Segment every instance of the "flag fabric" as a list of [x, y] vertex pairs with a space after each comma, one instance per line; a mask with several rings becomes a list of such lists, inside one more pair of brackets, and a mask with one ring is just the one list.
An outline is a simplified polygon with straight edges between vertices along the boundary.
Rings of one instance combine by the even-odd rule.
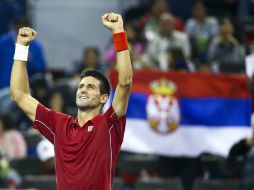
[[[153, 154], [168, 156], [187, 156], [192, 157], [197, 156], [202, 153], [209, 153], [223, 156], [227, 156], [229, 150], [234, 143], [243, 138], [250, 137], [252, 134], [250, 125], [251, 117], [251, 104], [250, 95], [247, 83], [247, 78], [242, 75], [230, 74], [219, 75], [221, 74], [198, 73], [172, 72], [148, 71], [135, 71], [133, 77], [132, 91], [130, 97], [127, 113], [127, 121], [125, 135], [122, 150], [138, 153]], [[114, 93], [117, 83], [118, 76], [115, 70], [110, 73], [110, 78]]]

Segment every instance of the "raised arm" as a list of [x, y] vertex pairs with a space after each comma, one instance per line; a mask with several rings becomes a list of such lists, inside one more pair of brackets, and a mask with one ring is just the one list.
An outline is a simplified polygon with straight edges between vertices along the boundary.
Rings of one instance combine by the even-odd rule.
[[114, 42], [115, 46], [117, 60], [118, 80], [118, 85], [117, 85], [112, 105], [115, 111], [118, 116], [119, 117], [123, 116], [126, 112], [130, 93], [131, 89], [132, 79], [133, 72], [132, 74], [132, 67], [131, 62], [127, 41], [126, 34], [123, 27], [123, 21], [121, 15], [112, 13], [102, 15], [102, 19], [103, 25], [110, 29], [112, 32]]
[[28, 49], [29, 45], [36, 37], [37, 33], [33, 29], [26, 27], [22, 27], [19, 31], [17, 38], [17, 40], [15, 52], [14, 61], [12, 69], [10, 85], [11, 95], [12, 98], [15, 102], [25, 113], [33, 122], [35, 119], [36, 109], [39, 102], [32, 97], [31, 98], [30, 92], [26, 64], [27, 66]]

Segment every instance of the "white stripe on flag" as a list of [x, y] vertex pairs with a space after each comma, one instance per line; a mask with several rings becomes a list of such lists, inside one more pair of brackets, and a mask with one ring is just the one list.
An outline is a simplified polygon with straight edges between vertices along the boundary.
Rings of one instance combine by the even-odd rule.
[[233, 144], [243, 138], [251, 136], [251, 127], [243, 127], [239, 126], [229, 127], [218, 127], [196, 126], [185, 126], [180, 127], [174, 132], [170, 134], [166, 135], [161, 135], [156, 133], [150, 128], [145, 120], [131, 119], [127, 119], [126, 129], [123, 143], [122, 150], [134, 152], [138, 153], [153, 154], [163, 155], [170, 156], [185, 156], [194, 157], [204, 152], [211, 153], [223, 156], [227, 156], [229, 150]]

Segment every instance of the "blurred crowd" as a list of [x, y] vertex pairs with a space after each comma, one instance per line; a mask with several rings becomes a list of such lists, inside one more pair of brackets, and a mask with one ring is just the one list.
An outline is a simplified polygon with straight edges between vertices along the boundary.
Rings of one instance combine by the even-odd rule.
[[[134, 70], [152, 70], [186, 72], [227, 73], [234, 73], [245, 74], [245, 60], [254, 53], [254, 20], [252, 16], [254, 12], [254, 1], [250, 0], [156, 0], [150, 1], [141, 0], [134, 2], [135, 6], [126, 6], [123, 13], [131, 57]], [[54, 175], [54, 151], [51, 145], [37, 133], [31, 129], [31, 123], [19, 109], [11, 102], [9, 88], [10, 76], [17, 32], [21, 26], [32, 26], [29, 18], [27, 0], [2, 0], [0, 4], [0, 136], [0, 187], [16, 188], [21, 186], [21, 175], [18, 170], [16, 161], [32, 158], [40, 161], [42, 174]], [[42, 41], [34, 40], [30, 46], [28, 65], [28, 72], [32, 94], [35, 98], [48, 107], [54, 110], [76, 116], [75, 93], [81, 71], [88, 68], [97, 69], [107, 74], [109, 70], [115, 67], [116, 58], [113, 41], [109, 42], [104, 52], [100, 52], [98, 47], [84, 47], [81, 57], [71, 64], [69, 68], [56, 71], [48, 69]], [[245, 183], [249, 185], [249, 189], [253, 189], [254, 164], [250, 164], [247, 169], [241, 166], [241, 171], [234, 169], [236, 164], [235, 160], [253, 160], [254, 154], [253, 147], [254, 139], [243, 139], [233, 146], [226, 161], [226, 166], [231, 168], [226, 171], [222, 170], [210, 171], [209, 176], [241, 178], [243, 172]], [[185, 185], [186, 190], [190, 190], [195, 176], [206, 176], [207, 171], [200, 167], [200, 161], [208, 155], [193, 159], [160, 157], [158, 163], [165, 169], [157, 174], [162, 177], [181, 176]], [[249, 80], [253, 84], [252, 76]], [[125, 155], [129, 153], [121, 153]], [[252, 91], [253, 87], [250, 85]]]

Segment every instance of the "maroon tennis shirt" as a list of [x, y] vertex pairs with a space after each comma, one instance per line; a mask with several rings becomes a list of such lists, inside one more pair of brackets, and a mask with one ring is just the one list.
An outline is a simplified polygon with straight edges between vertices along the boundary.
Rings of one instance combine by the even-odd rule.
[[80, 127], [76, 119], [73, 119], [71, 116], [48, 109], [41, 104], [37, 106], [35, 121], [33, 127], [38, 130], [50, 141], [54, 144], [56, 160], [56, 170], [57, 190], [111, 190], [112, 179], [113, 179], [116, 163], [124, 135], [126, 119], [126, 115], [119, 119], [111, 106], [104, 114], [96, 116], [94, 119], [88, 121], [84, 126]]

